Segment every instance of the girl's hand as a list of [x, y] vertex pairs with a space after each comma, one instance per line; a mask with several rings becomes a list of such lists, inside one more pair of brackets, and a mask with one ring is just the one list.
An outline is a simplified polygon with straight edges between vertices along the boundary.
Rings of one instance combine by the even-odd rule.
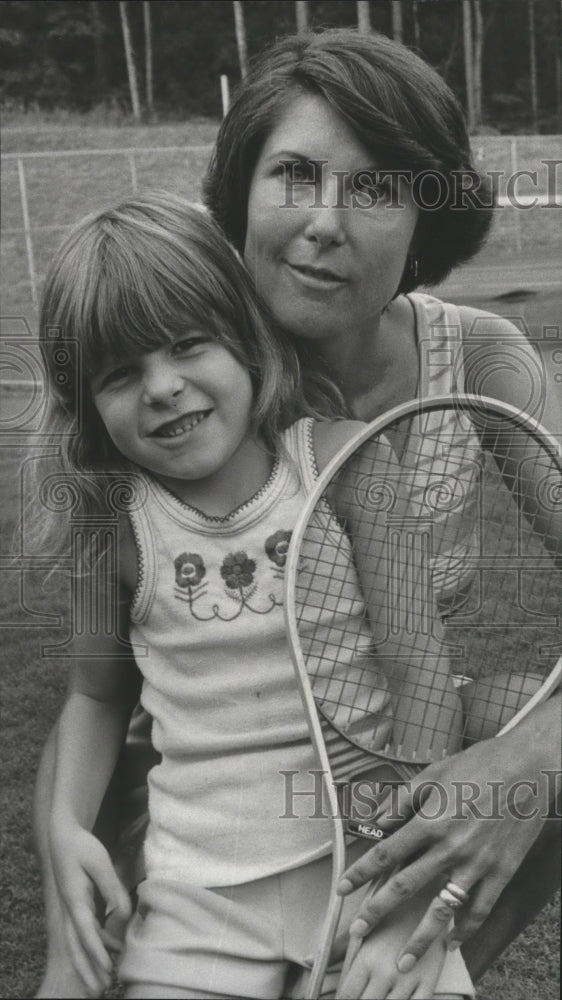
[[[504, 736], [480, 743], [450, 758], [428, 767], [391, 801], [389, 797], [382, 802], [375, 822], [392, 835], [372, 848], [346, 872], [340, 890], [344, 894], [381, 875], [388, 876], [387, 881], [372, 895], [365, 898], [352, 932], [363, 937], [401, 903], [411, 898], [433, 879], [442, 888], [450, 879], [470, 894], [469, 900], [455, 912], [455, 928], [446, 936], [450, 948], [467, 940], [483, 922], [541, 830], [552, 794], [552, 783], [533, 759], [534, 778], [526, 781], [521, 765], [522, 746], [533, 757], [533, 744], [521, 742], [522, 724]], [[436, 896], [400, 953], [399, 958], [407, 954], [419, 959], [442, 934], [453, 912]], [[534, 737], [540, 741], [545, 735], [537, 732]]]
[[92, 997], [98, 996], [110, 985], [113, 963], [111, 955], [120, 952], [123, 943], [118, 936], [103, 929], [96, 915], [95, 888], [100, 892], [104, 914], [112, 913], [114, 928], [116, 919], [124, 926], [131, 916], [130, 901], [115, 872], [108, 853], [98, 839], [77, 824], [65, 824], [64, 829], [54, 824], [51, 831], [51, 850], [54, 874], [63, 904], [63, 924], [72, 964]]
[[345, 963], [337, 994], [338, 1000], [411, 1000], [426, 1000], [433, 997], [446, 955], [446, 948], [444, 940], [446, 928], [441, 927], [441, 936], [433, 941], [421, 960], [412, 968], [406, 967], [402, 972], [397, 966], [397, 959], [402, 947], [427, 905], [427, 897], [419, 901], [418, 905], [403, 907], [386, 920], [383, 926], [373, 932], [363, 940], [357, 952], [349, 964]]

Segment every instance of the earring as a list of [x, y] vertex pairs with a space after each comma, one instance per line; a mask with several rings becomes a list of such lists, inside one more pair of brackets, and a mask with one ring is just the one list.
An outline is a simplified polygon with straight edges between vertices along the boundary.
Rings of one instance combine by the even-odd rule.
[[412, 254], [408, 256], [408, 264], [409, 274], [412, 279], [417, 279], [419, 272], [419, 264], [418, 257]]

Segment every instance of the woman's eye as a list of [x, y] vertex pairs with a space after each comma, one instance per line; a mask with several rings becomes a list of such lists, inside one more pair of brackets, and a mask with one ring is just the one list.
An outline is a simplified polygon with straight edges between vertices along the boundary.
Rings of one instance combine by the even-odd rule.
[[308, 184], [315, 183], [317, 174], [316, 166], [313, 162], [302, 160], [289, 160], [280, 162], [280, 170], [285, 178], [286, 182], [294, 184], [304, 183]]
[[368, 193], [374, 200], [379, 201], [386, 200], [391, 197], [393, 188], [392, 182], [392, 178], [387, 176], [380, 176], [379, 172], [375, 170], [371, 171], [365, 170], [356, 172], [353, 178], [353, 190], [359, 193]]
[[384, 178], [378, 182], [376, 186], [376, 190], [379, 195], [380, 199], [387, 199], [391, 197], [393, 192], [393, 182], [391, 178]]

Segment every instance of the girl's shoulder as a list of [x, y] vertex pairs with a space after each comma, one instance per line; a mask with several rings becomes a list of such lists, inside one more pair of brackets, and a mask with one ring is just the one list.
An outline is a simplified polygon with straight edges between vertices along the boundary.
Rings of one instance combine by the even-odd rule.
[[313, 427], [313, 445], [318, 471], [322, 472], [327, 465], [350, 440], [366, 426], [364, 422], [358, 420], [342, 419], [333, 421], [315, 421]]

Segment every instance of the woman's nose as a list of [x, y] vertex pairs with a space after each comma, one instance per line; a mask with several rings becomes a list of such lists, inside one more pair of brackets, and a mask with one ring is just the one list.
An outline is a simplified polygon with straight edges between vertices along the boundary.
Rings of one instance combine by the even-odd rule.
[[326, 171], [323, 175], [321, 189], [316, 188], [314, 201], [310, 203], [307, 210], [308, 214], [305, 230], [306, 237], [323, 245], [341, 245], [346, 240], [346, 222], [347, 212], [345, 203], [342, 197], [341, 185], [338, 181], [338, 175], [333, 175]]
[[148, 404], [172, 402], [183, 392], [185, 380], [171, 359], [156, 356], [160, 352], [156, 352], [147, 358], [143, 378], [143, 393], [144, 399]]

